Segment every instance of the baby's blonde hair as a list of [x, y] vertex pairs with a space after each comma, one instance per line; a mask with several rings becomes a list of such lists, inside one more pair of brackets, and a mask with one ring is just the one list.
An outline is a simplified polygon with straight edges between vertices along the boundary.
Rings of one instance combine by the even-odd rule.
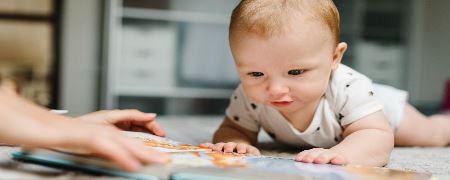
[[266, 38], [276, 35], [280, 35], [286, 32], [287, 28], [292, 28], [290, 25], [300, 16], [308, 20], [318, 20], [324, 23], [329, 29], [336, 46], [340, 40], [339, 13], [335, 5], [332, 0], [242, 0], [233, 11], [229, 28], [230, 38], [239, 31], [244, 32], [256, 33], [256, 34]]

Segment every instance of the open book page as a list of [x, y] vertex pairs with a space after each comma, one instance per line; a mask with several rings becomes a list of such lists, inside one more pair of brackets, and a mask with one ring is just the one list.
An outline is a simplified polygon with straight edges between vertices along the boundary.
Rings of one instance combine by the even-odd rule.
[[[200, 147], [185, 143], [183, 143], [173, 140], [167, 138], [161, 137], [147, 133], [139, 132], [125, 131], [121, 131], [127, 136], [136, 139], [140, 141], [150, 148], [158, 151], [170, 153], [179, 152], [195, 152], [212, 151], [209, 149]], [[91, 155], [90, 153], [84, 150], [80, 149], [74, 149], [56, 148], [52, 148], [53, 150], [58, 151], [74, 154], [81, 155]], [[24, 148], [29, 150], [34, 148]]]
[[150, 176], [165, 179], [174, 178], [179, 175], [197, 176], [218, 177], [225, 177], [241, 179], [351, 179], [432, 179], [432, 175], [413, 172], [394, 170], [385, 168], [353, 166], [339, 166], [327, 164], [316, 164], [297, 162], [292, 159], [283, 158], [268, 156], [252, 156], [234, 153], [230, 153], [214, 152], [207, 149], [203, 149], [193, 145], [185, 144], [172, 140], [144, 133], [128, 132], [124, 132], [129, 136], [140, 140], [151, 148], [161, 151], [172, 153], [172, 161], [167, 164], [149, 164], [143, 167], [137, 172], [131, 174], [120, 170], [108, 161], [97, 157], [76, 154], [44, 149], [25, 149], [15, 155], [16, 159], [23, 159], [40, 164], [46, 163], [58, 167], [71, 167], [77, 169], [92, 171], [125, 177], [144, 176]]
[[[258, 177], [264, 179], [270, 179], [274, 177], [283, 177], [288, 179], [291, 177], [295, 179], [301, 177], [309, 177], [329, 179], [370, 179], [374, 178], [379, 179], [430, 179], [431, 175], [374, 167], [350, 166], [338, 166], [326, 164], [323, 165], [297, 162], [291, 159], [267, 156], [251, 156], [234, 153], [227, 153], [213, 152], [208, 149], [204, 149], [196, 146], [181, 143], [170, 139], [158, 137], [150, 134], [131, 132], [126, 132], [128, 136], [141, 139], [149, 146], [158, 150], [166, 152], [173, 152], [173, 159], [170, 164], [172, 173], [189, 172], [194, 172], [197, 174], [208, 174], [206, 171], [210, 172], [209, 175], [218, 175], [239, 178], [254, 178]], [[232, 175], [238, 172], [239, 175]], [[145, 172], [145, 168], [140, 171]]]
[[[402, 179], [400, 180], [409, 179], [419, 180], [422, 179], [431, 179], [432, 175], [413, 172], [403, 171], [377, 167], [349, 166], [341, 166], [326, 164], [317, 164], [297, 162], [292, 159], [281, 158], [268, 156], [251, 156], [233, 153], [205, 152], [189, 152], [187, 153], [173, 153], [173, 160], [170, 164], [171, 174], [186, 173], [202, 174], [203, 175], [249, 179], [339, 179]], [[152, 166], [146, 166], [140, 171], [146, 173], [152, 173]]]
[[138, 140], [143, 142], [148, 147], [159, 151], [172, 153], [175, 152], [195, 152], [210, 151], [210, 149], [203, 148], [189, 144], [179, 142], [166, 138], [161, 137], [146, 133], [139, 132], [123, 131], [127, 136], [138, 139]]

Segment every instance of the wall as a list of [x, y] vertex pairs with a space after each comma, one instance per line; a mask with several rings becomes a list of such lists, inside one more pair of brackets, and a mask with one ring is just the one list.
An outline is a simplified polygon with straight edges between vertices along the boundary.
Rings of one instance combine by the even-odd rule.
[[101, 0], [67, 0], [63, 2], [62, 33], [62, 52], [61, 73], [60, 104], [62, 109], [67, 109], [70, 111], [69, 115], [78, 115], [95, 110], [97, 106], [98, 77], [99, 73], [98, 67], [99, 57], [99, 49], [101, 18]]
[[416, 81], [414, 86], [410, 87], [417, 87], [412, 90], [413, 103], [425, 105], [439, 105], [443, 97], [444, 85], [446, 80], [450, 78], [450, 20], [449, 22], [450, 14], [449, 10], [450, 8], [450, 1], [446, 0], [434, 0], [426, 1], [418, 0], [419, 6], [415, 9], [417, 18], [413, 19], [413, 26], [419, 27], [415, 44], [416, 43], [422, 43], [420, 44], [416, 44], [416, 52], [412, 52], [417, 56], [417, 64], [411, 74], [414, 78], [410, 81]]

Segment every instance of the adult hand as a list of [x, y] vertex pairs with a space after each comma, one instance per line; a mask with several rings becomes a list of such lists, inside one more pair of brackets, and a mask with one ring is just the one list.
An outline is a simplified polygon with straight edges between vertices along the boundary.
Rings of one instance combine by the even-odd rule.
[[165, 137], [165, 131], [161, 127], [155, 120], [157, 114], [153, 113], [144, 113], [140, 111], [131, 109], [129, 110], [104, 110], [91, 113], [76, 118], [88, 122], [92, 122], [108, 124], [113, 124], [123, 130], [129, 131], [133, 131], [148, 132], [160, 136]]
[[170, 160], [170, 155], [168, 154], [149, 149], [142, 143], [126, 136], [119, 130], [113, 126], [102, 124], [72, 121], [70, 122], [59, 123], [56, 128], [55, 134], [57, 138], [54, 144], [48, 144], [54, 147], [79, 153], [95, 154], [110, 160], [116, 162], [118, 166], [126, 170], [131, 171], [137, 170], [142, 162], [143, 164], [150, 163], [163, 163]]
[[[73, 152], [93, 153], [114, 161], [123, 169], [132, 171], [139, 168], [140, 163], [164, 162], [170, 159], [169, 155], [149, 149], [144, 144], [126, 136], [119, 130], [109, 124], [119, 122], [125, 119], [129, 119], [141, 122], [154, 122], [154, 116], [150, 115], [131, 115], [132, 118], [122, 114], [128, 114], [121, 111], [117, 113], [100, 112], [84, 116], [85, 119], [100, 122], [98, 123], [89, 123], [54, 114], [47, 109], [38, 106], [31, 103], [15, 94], [5, 92], [0, 89], [0, 141], [9, 144], [14, 144], [32, 147], [54, 148], [68, 150]], [[149, 129], [160, 133], [157, 128], [160, 126], [152, 124]]]

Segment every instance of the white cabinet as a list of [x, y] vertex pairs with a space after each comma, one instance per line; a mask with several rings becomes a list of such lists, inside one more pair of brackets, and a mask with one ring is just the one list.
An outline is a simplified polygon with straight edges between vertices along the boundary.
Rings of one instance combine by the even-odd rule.
[[105, 12], [105, 34], [103, 48], [103, 68], [101, 108], [135, 108], [145, 111], [150, 111], [162, 114], [195, 113], [223, 114], [229, 97], [239, 81], [228, 45], [228, 25], [232, 9], [237, 5], [238, 0], [151, 0], [147, 1], [131, 0], [107, 0]]
[[175, 87], [175, 64], [176, 34], [177, 30], [175, 25], [159, 25], [145, 24], [143, 25], [130, 25], [122, 27], [122, 50], [121, 57], [119, 60], [118, 73], [120, 74], [117, 86], [117, 91], [121, 93], [130, 94], [138, 92], [141, 94], [150, 93], [151, 89], [156, 87], [161, 88], [170, 88]]

